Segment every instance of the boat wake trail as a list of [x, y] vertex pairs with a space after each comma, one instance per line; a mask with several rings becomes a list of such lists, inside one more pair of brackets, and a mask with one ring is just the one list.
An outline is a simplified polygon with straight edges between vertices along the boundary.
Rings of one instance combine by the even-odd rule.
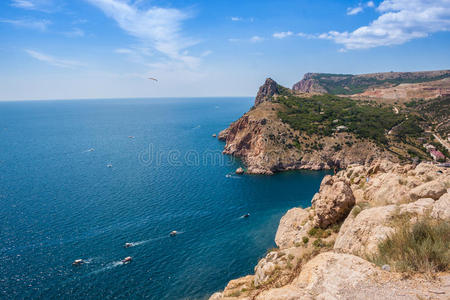
[[161, 236], [161, 237], [149, 239], [148, 240], [144, 240], [135, 242], [130, 242], [131, 246], [132, 247], [141, 245], [146, 244], [150, 242], [156, 241], [167, 238], [167, 236]]
[[119, 266], [124, 265], [124, 262], [120, 261], [115, 261], [110, 263], [109, 263], [104, 267], [89, 273], [87, 276], [92, 275], [99, 274], [99, 273], [113, 269]]
[[241, 177], [240, 176], [232, 175], [232, 173], [228, 173], [230, 174], [226, 174], [225, 177], [231, 179], [241, 179]]

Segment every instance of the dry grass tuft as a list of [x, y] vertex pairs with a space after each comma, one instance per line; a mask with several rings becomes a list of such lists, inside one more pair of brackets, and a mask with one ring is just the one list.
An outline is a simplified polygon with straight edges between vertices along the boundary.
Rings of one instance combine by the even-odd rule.
[[378, 245], [378, 253], [371, 260], [378, 265], [388, 264], [397, 271], [404, 272], [419, 272], [428, 273], [445, 271], [449, 271], [450, 257], [450, 224], [447, 222], [434, 220], [427, 218], [412, 225], [408, 222], [397, 223], [395, 232], [385, 240]]

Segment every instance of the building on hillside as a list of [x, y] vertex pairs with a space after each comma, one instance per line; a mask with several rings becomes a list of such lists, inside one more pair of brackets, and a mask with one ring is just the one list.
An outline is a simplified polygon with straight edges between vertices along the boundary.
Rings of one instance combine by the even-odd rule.
[[436, 150], [435, 146], [434, 146], [430, 144], [424, 144], [423, 147], [426, 148], [426, 149], [428, 152], [434, 150]]
[[429, 152], [432, 158], [436, 161], [441, 161], [445, 160], [445, 158], [444, 154], [437, 150], [430, 150]]

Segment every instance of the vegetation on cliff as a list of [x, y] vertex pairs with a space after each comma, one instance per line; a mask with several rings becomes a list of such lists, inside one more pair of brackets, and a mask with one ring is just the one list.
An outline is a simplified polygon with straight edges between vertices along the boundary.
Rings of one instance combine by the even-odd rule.
[[387, 144], [386, 132], [405, 119], [405, 115], [395, 114], [390, 107], [382, 106], [378, 104], [368, 103], [361, 104], [354, 100], [327, 94], [322, 95], [315, 95], [309, 98], [292, 95], [276, 98], [280, 103], [285, 105], [286, 109], [279, 112], [279, 117], [293, 128], [309, 134], [316, 134], [320, 136], [330, 136], [340, 128], [343, 128], [361, 138], [367, 138], [382, 144]]

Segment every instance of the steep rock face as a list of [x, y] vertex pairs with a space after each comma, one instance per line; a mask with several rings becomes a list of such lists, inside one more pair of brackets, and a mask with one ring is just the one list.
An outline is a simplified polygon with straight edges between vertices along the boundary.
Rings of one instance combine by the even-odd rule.
[[323, 228], [336, 223], [345, 218], [352, 208], [355, 203], [355, 198], [349, 184], [342, 180], [337, 180], [330, 176], [326, 176], [323, 180], [320, 187], [319, 193], [316, 193], [312, 200], [312, 208], [315, 210], [314, 225]]
[[291, 247], [298, 243], [301, 243], [304, 236], [307, 236], [307, 232], [313, 227], [311, 222], [309, 222], [310, 213], [310, 209], [294, 208], [288, 211], [281, 219], [275, 238], [275, 242], [280, 249]]
[[267, 78], [264, 84], [260, 88], [255, 99], [255, 106], [265, 101], [270, 101], [273, 96], [279, 94], [280, 92], [278, 86], [278, 85], [275, 81], [270, 78]]
[[320, 85], [319, 81], [313, 78], [314, 73], [306, 73], [301, 81], [293, 85], [292, 89], [295, 91], [306, 93], [327, 93], [326, 89]]
[[279, 108], [279, 104], [266, 101], [259, 104], [256, 108], [250, 111], [219, 134], [219, 139], [227, 141], [223, 153], [242, 158], [247, 166], [247, 173], [254, 174], [271, 174], [280, 170], [297, 169], [301, 167], [301, 154], [295, 147], [287, 145], [289, 138], [295, 134], [294, 130], [279, 120], [276, 112]]

